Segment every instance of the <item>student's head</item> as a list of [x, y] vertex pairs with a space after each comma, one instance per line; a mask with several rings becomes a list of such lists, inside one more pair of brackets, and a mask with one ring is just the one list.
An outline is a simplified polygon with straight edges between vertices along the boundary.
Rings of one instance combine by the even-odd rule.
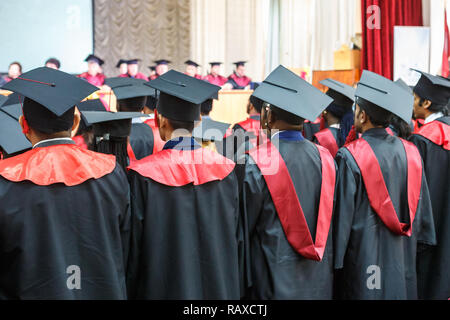
[[88, 74], [92, 75], [93, 76], [97, 75], [97, 74], [101, 73], [101, 68], [99, 64], [95, 61], [94, 60], [90, 60], [89, 62], [88, 60]]
[[250, 96], [247, 106], [247, 113], [250, 115], [258, 115], [262, 112], [261, 111], [263, 105], [263, 101], [259, 99], [252, 95], [253, 96]]
[[62, 138], [71, 137], [71, 133], [79, 126], [80, 119], [80, 115], [75, 113], [75, 106], [70, 109], [60, 116], [57, 116], [42, 105], [28, 98], [25, 98], [23, 104], [23, 115], [19, 118], [19, 122], [28, 140], [34, 145], [40, 141], [55, 138]]
[[119, 66], [119, 70], [120, 74], [127, 74], [128, 72], [128, 64], [126, 62], [122, 62]]
[[220, 64], [212, 64], [211, 66], [210, 73], [214, 76], [216, 76], [220, 74]]
[[430, 114], [441, 112], [446, 116], [448, 113], [448, 107], [450, 100], [450, 80], [440, 76], [434, 76], [425, 72], [417, 71], [422, 75], [413, 89], [414, 95], [414, 117], [417, 119], [426, 119]]
[[426, 118], [430, 115], [434, 113], [441, 112], [445, 115], [448, 114], [448, 107], [449, 106], [436, 103], [434, 103], [431, 101], [421, 97], [416, 93], [414, 93], [414, 117], [417, 119], [424, 119]]
[[355, 111], [354, 122], [355, 128], [358, 133], [363, 133], [368, 130], [374, 128], [387, 128], [391, 122], [392, 117], [392, 113], [364, 99], [358, 97], [356, 101], [356, 107]]
[[391, 121], [391, 125], [396, 132], [399, 138], [408, 139], [411, 135], [412, 134], [412, 130], [411, 125], [407, 123], [399, 117], [395, 115], [392, 115]]
[[207, 100], [201, 104], [201, 115], [204, 116], [208, 116], [212, 110], [213, 104], [213, 99], [209, 99]]
[[46, 61], [45, 65], [46, 67], [58, 70], [60, 69], [60, 61], [58, 59], [54, 58], [50, 58]]
[[8, 77], [12, 79], [16, 79], [18, 77], [22, 74], [22, 67], [20, 63], [18, 62], [13, 62], [9, 65], [8, 72]]
[[146, 104], [147, 99], [146, 95], [142, 97], [138, 97], [123, 99], [118, 100], [118, 111], [123, 112], [141, 112], [143, 111]]
[[241, 77], [245, 76], [245, 74], [246, 68], [244, 64], [238, 64], [236, 67], [236, 72], [239, 77]]
[[262, 107], [261, 116], [261, 123], [262, 129], [277, 130], [288, 130], [301, 131], [303, 127], [304, 119], [300, 117], [268, 103], [264, 103]]
[[158, 64], [156, 67], [156, 73], [160, 76], [166, 73], [169, 69], [167, 64]]
[[128, 74], [133, 77], [135, 77], [139, 71], [139, 68], [137, 62], [135, 63], [129, 63], [127, 67], [127, 70]]

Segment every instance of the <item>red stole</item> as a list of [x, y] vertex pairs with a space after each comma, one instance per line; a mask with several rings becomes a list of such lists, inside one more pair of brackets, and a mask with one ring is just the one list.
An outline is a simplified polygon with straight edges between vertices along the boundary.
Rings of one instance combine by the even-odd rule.
[[333, 134], [330, 129], [325, 129], [321, 131], [320, 131], [314, 135], [317, 138], [318, 144], [328, 149], [333, 157], [335, 157], [338, 151], [339, 147], [335, 138]]
[[161, 138], [160, 136], [158, 127], [157, 127], [155, 119], [150, 119], [143, 122], [150, 126], [151, 130], [152, 128], [154, 144], [153, 149], [153, 154], [158, 152], [162, 150], [165, 144], [165, 143]]
[[421, 157], [417, 149], [413, 144], [402, 139], [400, 139], [405, 149], [407, 160], [407, 190], [410, 224], [400, 223], [385, 183], [380, 166], [374, 152], [367, 141], [363, 139], [359, 139], [346, 146], [354, 158], [361, 172], [363, 180], [371, 207], [376, 213], [389, 230], [396, 234], [410, 237], [412, 233], [412, 226], [415, 216], [420, 196], [422, 181], [422, 166]]
[[[302, 208], [296, 193], [295, 188], [285, 163], [276, 147], [269, 141], [260, 146], [249, 151], [248, 152], [255, 161], [263, 176], [267, 185], [285, 234], [290, 245], [300, 254], [306, 258], [317, 261], [321, 261], [324, 253], [330, 227], [333, 209], [336, 173], [334, 160], [326, 149], [320, 146], [316, 146], [319, 152], [322, 164], [322, 179], [320, 200], [316, 232], [315, 242], [313, 242]], [[273, 167], [274, 161], [278, 164], [275, 173]]]
[[229, 79], [234, 81], [239, 87], [246, 87], [250, 84], [251, 80], [248, 76], [238, 77], [234, 72], [233, 74], [229, 76]]
[[450, 126], [446, 124], [439, 121], [433, 121], [420, 128], [419, 132], [417, 134], [422, 136], [439, 146], [442, 146], [446, 150], [450, 150]]

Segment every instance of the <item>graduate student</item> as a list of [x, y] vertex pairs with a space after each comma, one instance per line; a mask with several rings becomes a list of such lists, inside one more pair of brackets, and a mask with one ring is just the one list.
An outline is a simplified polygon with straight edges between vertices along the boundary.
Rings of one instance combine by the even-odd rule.
[[241, 195], [241, 208], [244, 219], [247, 223], [245, 228], [249, 251], [248, 292], [249, 297], [257, 299], [331, 299], [333, 295], [333, 253], [331, 223], [334, 201], [336, 167], [333, 158], [327, 150], [303, 138], [301, 131], [304, 119], [314, 119], [332, 102], [330, 98], [284, 67], [279, 65], [263, 82], [255, 91], [253, 95], [264, 102], [261, 115], [261, 120], [264, 129], [269, 129], [270, 140], [251, 150], [245, 155], [245, 170]]
[[127, 65], [127, 70], [128, 71], [123, 74], [119, 75], [119, 77], [126, 77], [130, 78], [139, 79], [147, 81], [149, 81], [148, 77], [143, 74], [144, 73], [139, 72], [139, 67], [138, 63], [141, 59], [132, 59], [126, 61]]
[[161, 59], [159, 60], [155, 60], [154, 63], [156, 64], [155, 69], [155, 74], [150, 77], [150, 80], [153, 80], [164, 74], [169, 71], [168, 63], [169, 64], [172, 62], [166, 59]]
[[78, 77], [83, 79], [95, 86], [100, 87], [104, 85], [105, 81], [106, 78], [102, 72], [101, 67], [104, 63], [104, 61], [98, 57], [92, 54], [90, 54], [85, 60], [88, 64], [88, 71], [78, 75]]
[[148, 84], [160, 92], [157, 108], [157, 122], [161, 136], [166, 143], [162, 151], [135, 162], [129, 167], [132, 196], [132, 204], [133, 219], [131, 252], [128, 279], [130, 297], [140, 299], [240, 299], [240, 281], [238, 253], [240, 224], [238, 205], [238, 187], [236, 177], [233, 171], [235, 164], [217, 153], [202, 147], [191, 136], [196, 121], [200, 120], [200, 104], [221, 88], [172, 70]]
[[[147, 96], [155, 96], [155, 90], [149, 86], [147, 81], [141, 79], [123, 78], [109, 78], [106, 82], [112, 89], [117, 98], [117, 109], [121, 112], [140, 112], [144, 118], [145, 115], [143, 111], [146, 104]], [[143, 118], [134, 118], [132, 121], [131, 132], [129, 136], [129, 140], [134, 157], [139, 160], [160, 150], [159, 145], [155, 140], [158, 142], [159, 137], [155, 137], [155, 131], [143, 121], [147, 120]]]
[[[87, 149], [93, 144], [93, 134], [92, 125], [90, 125], [82, 114], [80, 114], [80, 122], [78, 127], [72, 138], [78, 146], [82, 148]], [[78, 113], [85, 111], [106, 111], [105, 107], [100, 99], [90, 99], [77, 104], [76, 109], [77, 107]]]
[[325, 120], [328, 126], [314, 135], [313, 142], [325, 147], [329, 150], [333, 157], [337, 154], [338, 149], [344, 145], [347, 136], [353, 124], [354, 117], [352, 109], [354, 102], [355, 89], [352, 87], [338, 81], [328, 78], [320, 82], [321, 84], [326, 86], [330, 89], [325, 93], [334, 100], [321, 115]]
[[220, 74], [220, 67], [222, 63], [223, 62], [210, 62], [210, 73], [202, 79], [212, 84], [222, 87], [228, 80], [227, 78], [221, 75]]
[[450, 257], [450, 137], [450, 118], [448, 114], [448, 105], [450, 97], [450, 80], [422, 72], [422, 76], [414, 89], [414, 117], [425, 120], [425, 125], [421, 127], [417, 134], [413, 134], [410, 139], [417, 147], [423, 159], [425, 172], [430, 192], [437, 240], [437, 245], [419, 253], [417, 266], [419, 290], [419, 299], [442, 299], [447, 300], [450, 296], [450, 277], [449, 273]]
[[60, 69], [61, 65], [60, 61], [58, 59], [54, 58], [50, 58], [46, 60], [45, 65], [46, 67], [51, 68], [58, 70]]
[[245, 65], [248, 61], [239, 61], [232, 64], [236, 65], [235, 66], [235, 69], [232, 74], [228, 77], [228, 80], [224, 89], [228, 89], [228, 90], [232, 89], [235, 90], [237, 89], [242, 90], [250, 88], [251, 82], [252, 82], [251, 78], [247, 77], [245, 73], [246, 72]]
[[81, 149], [70, 138], [71, 130], [80, 119], [74, 115], [75, 105], [98, 88], [67, 73], [41, 66], [4, 85], [3, 89], [16, 92], [23, 97], [23, 115], [20, 119], [20, 124], [26, 137], [33, 144], [33, 149], [15, 157], [0, 161], [0, 251], [0, 299], [126, 299], [125, 272], [129, 234], [129, 200], [126, 173], [117, 164], [114, 156], [101, 154]]
[[200, 66], [199, 64], [191, 60], [186, 60], [188, 61], [185, 61], [186, 68], [185, 70], [185, 74], [195, 78], [198, 79], [202, 79], [202, 77], [199, 73], [198, 75], [198, 69]]
[[117, 63], [115, 67], [119, 69], [119, 73], [118, 77], [123, 76], [127, 76], [128, 70], [128, 61], [124, 59], [120, 59]]
[[417, 251], [428, 245], [436, 245], [435, 231], [428, 188], [420, 155], [416, 147], [411, 143], [388, 134], [386, 130], [392, 113], [406, 121], [410, 121], [413, 96], [391, 81], [377, 74], [365, 70], [355, 92], [356, 102], [355, 119], [354, 123], [357, 133], [361, 133], [362, 137], [340, 149], [336, 157], [338, 168], [338, 184], [334, 228], [335, 268], [339, 271], [336, 275], [336, 298], [345, 299], [417, 299], [416, 258]]

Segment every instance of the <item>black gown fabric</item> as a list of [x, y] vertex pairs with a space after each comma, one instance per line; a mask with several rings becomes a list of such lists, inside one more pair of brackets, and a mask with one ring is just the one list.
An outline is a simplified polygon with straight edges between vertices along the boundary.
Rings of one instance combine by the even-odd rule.
[[[330, 130], [332, 134], [335, 139], [338, 146], [340, 149], [345, 143], [345, 141], [342, 141], [342, 139], [339, 133], [340, 133], [340, 129], [335, 128], [331, 127], [327, 128]], [[314, 135], [312, 138], [312, 140], [313, 142], [319, 144], [317, 139]]]
[[319, 123], [313, 123], [309, 121], [308, 122], [304, 122], [303, 127], [303, 134], [306, 140], [312, 141], [315, 134], [320, 131], [320, 128], [321, 124]]
[[[437, 241], [437, 246], [419, 253], [417, 266], [419, 291], [419, 298], [424, 299], [442, 299], [446, 300], [450, 298], [450, 151], [439, 146], [422, 136], [418, 135], [412, 135], [410, 139], [417, 147], [423, 159], [432, 205]], [[450, 125], [450, 117], [443, 117], [436, 120], [448, 125]]]
[[[322, 261], [316, 261], [305, 258], [292, 248], [287, 239], [266, 183], [260, 170], [250, 156], [246, 153], [243, 181], [241, 195], [241, 211], [246, 227], [245, 237], [247, 245], [247, 280], [246, 284], [248, 288], [247, 296], [253, 299], [331, 299], [333, 294], [333, 271], [332, 226], [329, 233], [325, 250]], [[280, 135], [279, 143], [274, 142], [282, 157], [290, 174], [295, 190], [304, 212], [307, 224], [313, 240], [315, 238], [322, 177], [320, 156], [318, 150], [311, 142], [304, 139], [297, 141], [284, 140]]]
[[[37, 185], [29, 181], [13, 182], [0, 177], [0, 299], [80, 299], [84, 300], [97, 299], [126, 299], [125, 262], [127, 260], [131, 221], [127, 178], [122, 168], [117, 165], [112, 172], [98, 179], [90, 179], [78, 185], [68, 187], [61, 183], [44, 186]], [[69, 289], [70, 277], [73, 273], [71, 266], [79, 267], [81, 289]]]
[[[416, 254], [424, 246], [436, 244], [435, 232], [427, 183], [423, 169], [420, 198], [412, 228], [412, 233], [411, 237], [396, 235], [390, 231], [371, 207], [359, 167], [350, 152], [345, 147], [340, 149], [335, 159], [338, 165], [338, 184], [336, 206], [334, 221], [335, 268], [338, 269], [336, 276], [336, 298], [345, 299], [417, 299]], [[385, 129], [370, 129], [363, 134], [363, 138], [369, 143], [379, 163], [384, 180], [400, 222], [410, 223], [407, 194], [407, 163], [405, 150], [400, 140], [388, 134]]]
[[129, 173], [131, 184], [133, 223], [128, 275], [129, 295], [131, 299], [150, 299], [154, 300], [169, 299], [179, 300], [184, 299], [227, 300], [240, 298], [240, 273], [238, 252], [243, 250], [241, 225], [239, 217], [239, 205], [237, 180], [234, 171], [221, 181], [213, 181], [198, 185], [190, 184], [178, 187], [161, 184], [130, 169]]
[[139, 160], [153, 154], [154, 144], [154, 139], [153, 132], [150, 126], [145, 123], [133, 123], [131, 127], [131, 133], [130, 131], [129, 141], [137, 160]]

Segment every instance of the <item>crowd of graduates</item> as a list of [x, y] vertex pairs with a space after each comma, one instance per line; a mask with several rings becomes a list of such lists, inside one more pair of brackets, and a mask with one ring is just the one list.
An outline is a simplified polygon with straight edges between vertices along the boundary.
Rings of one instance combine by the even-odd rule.
[[[248, 119], [234, 125], [215, 121], [208, 116], [221, 88], [245, 88], [241, 74], [217, 84], [214, 73], [206, 80], [191, 69], [184, 73], [167, 69], [167, 60], [159, 60], [154, 77], [138, 74], [135, 59], [128, 61], [118, 77], [107, 79], [89, 71], [77, 77], [48, 66], [31, 70], [7, 81], [1, 88], [14, 93], [0, 99], [0, 299], [376, 299], [450, 299], [450, 119], [448, 111], [450, 80], [419, 71], [421, 78], [413, 88], [400, 80], [395, 82], [365, 69], [355, 89], [331, 78], [321, 82], [329, 89], [324, 93], [284, 67], [279, 65], [254, 91], [247, 104]], [[100, 99], [84, 100], [104, 84], [117, 96], [117, 112], [111, 112]], [[98, 70], [103, 61], [91, 54], [86, 60]]]

